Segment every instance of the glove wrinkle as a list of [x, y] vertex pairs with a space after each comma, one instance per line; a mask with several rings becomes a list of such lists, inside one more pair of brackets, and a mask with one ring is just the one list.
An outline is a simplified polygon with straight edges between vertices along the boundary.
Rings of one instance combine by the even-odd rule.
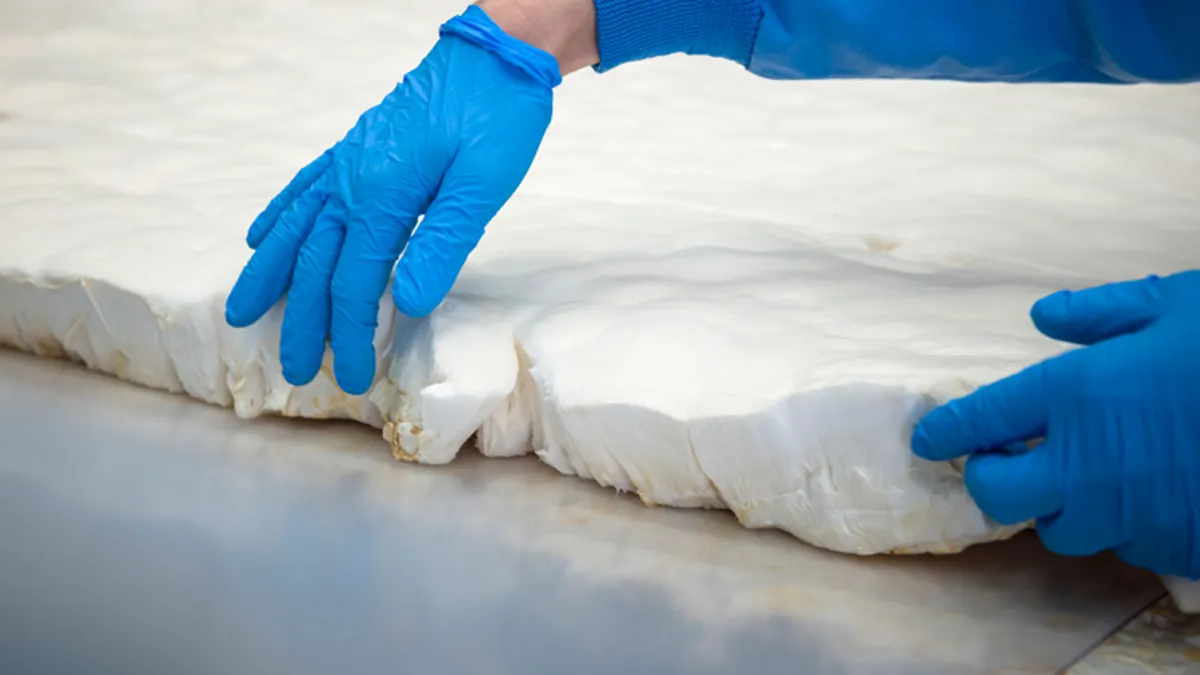
[[246, 241], [254, 251], [226, 302], [226, 321], [237, 328], [255, 323], [282, 298], [288, 298], [279, 350], [284, 378], [293, 386], [304, 386], [319, 374], [326, 347], [333, 352], [334, 377], [348, 395], [365, 394], [377, 379], [374, 339], [378, 328], [379, 307], [393, 278], [392, 296], [400, 312], [423, 317], [441, 304], [492, 218], [515, 191], [527, 173], [551, 119], [553, 90], [561, 80], [555, 58], [502, 32], [480, 8], [474, 6], [442, 27], [439, 39], [425, 59], [374, 107], [364, 112], [339, 142], [299, 172], [251, 224]]

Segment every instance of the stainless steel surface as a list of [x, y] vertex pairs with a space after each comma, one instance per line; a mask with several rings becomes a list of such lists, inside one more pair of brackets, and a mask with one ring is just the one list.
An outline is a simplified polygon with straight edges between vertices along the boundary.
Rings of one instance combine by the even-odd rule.
[[1162, 580], [1166, 589], [1170, 594], [1176, 607], [1186, 613], [1193, 614], [1200, 614], [1200, 581], [1195, 581], [1184, 578], [1172, 576], [1163, 576]]
[[240, 421], [231, 412], [126, 385], [67, 365], [0, 351], [0, 673], [162, 674], [335, 673], [690, 673], [1048, 673], [1063, 668], [1164, 593], [1158, 580], [1103, 557], [1075, 561], [1048, 555], [1030, 536], [946, 558], [857, 559], [816, 551], [780, 533], [744, 531], [727, 514], [655, 509], [527, 460], [484, 460], [476, 456], [439, 468], [394, 463], [374, 430], [336, 424], [273, 420]]
[[1121, 629], [1069, 670], [1069, 675], [1195, 675], [1200, 672], [1200, 616], [1186, 614], [1169, 598], [1165, 598]]

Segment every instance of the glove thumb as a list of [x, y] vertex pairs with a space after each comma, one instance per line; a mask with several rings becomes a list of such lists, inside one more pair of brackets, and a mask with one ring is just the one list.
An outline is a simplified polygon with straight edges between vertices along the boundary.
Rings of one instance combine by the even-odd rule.
[[1045, 297], [1035, 303], [1031, 311], [1032, 321], [1039, 331], [1052, 339], [1087, 346], [1129, 333], [1139, 331], [1157, 320], [1162, 310], [1162, 296], [1159, 277], [1153, 275], [1140, 280], [1117, 282], [1079, 291], [1060, 291]]

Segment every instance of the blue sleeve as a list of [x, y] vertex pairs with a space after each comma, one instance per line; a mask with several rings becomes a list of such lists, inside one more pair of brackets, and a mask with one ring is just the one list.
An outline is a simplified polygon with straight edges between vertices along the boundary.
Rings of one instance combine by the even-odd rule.
[[779, 79], [856, 78], [894, 78], [1024, 82], [1180, 82], [1200, 80], [1200, 0], [595, 0], [602, 72], [621, 63], [673, 53], [706, 55], [733, 60], [760, 76]]

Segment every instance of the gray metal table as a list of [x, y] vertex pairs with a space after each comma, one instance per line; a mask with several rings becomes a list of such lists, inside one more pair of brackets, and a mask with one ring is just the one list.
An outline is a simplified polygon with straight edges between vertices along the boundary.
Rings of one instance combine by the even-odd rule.
[[651, 508], [578, 479], [564, 477], [530, 459], [489, 461], [475, 456], [438, 468], [395, 463], [374, 430], [332, 423], [237, 419], [231, 412], [119, 383], [74, 366], [0, 352], [0, 673], [209, 674], [402, 672], [407, 674], [672, 673], [1050, 673], [1077, 660], [1163, 594], [1159, 581], [1105, 557], [1072, 561], [1047, 554], [1031, 536], [949, 557], [859, 559], [817, 551], [779, 533], [746, 531], [727, 514]]

